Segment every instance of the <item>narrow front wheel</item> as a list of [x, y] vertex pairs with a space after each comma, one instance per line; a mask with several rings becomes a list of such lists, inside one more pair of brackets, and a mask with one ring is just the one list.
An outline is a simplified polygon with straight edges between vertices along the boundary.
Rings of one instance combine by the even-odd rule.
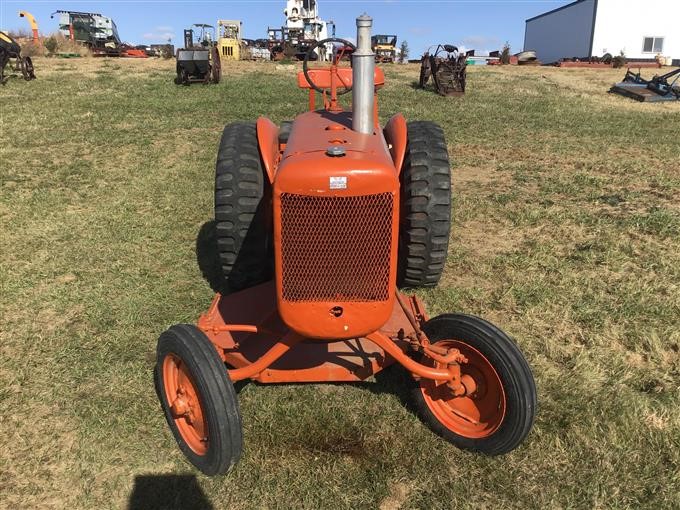
[[225, 473], [239, 460], [242, 450], [242, 428], [236, 393], [225, 366], [209, 339], [195, 325], [181, 324], [172, 327], [160, 336], [157, 347], [156, 384], [161, 403], [166, 419], [181, 450], [190, 462], [206, 475], [216, 475]]
[[[445, 384], [422, 378], [414, 385], [413, 396], [420, 415], [433, 431], [458, 447], [490, 455], [504, 454], [516, 448], [526, 438], [533, 424], [536, 408], [536, 390], [533, 376], [528, 364], [516, 344], [502, 331], [490, 323], [478, 317], [460, 314], [445, 314], [432, 319], [422, 327], [432, 344], [448, 348], [457, 348], [468, 361], [461, 364], [462, 381], [467, 390], [464, 396], [455, 396], [450, 388]], [[423, 358], [422, 363], [445, 368], [429, 358]]]

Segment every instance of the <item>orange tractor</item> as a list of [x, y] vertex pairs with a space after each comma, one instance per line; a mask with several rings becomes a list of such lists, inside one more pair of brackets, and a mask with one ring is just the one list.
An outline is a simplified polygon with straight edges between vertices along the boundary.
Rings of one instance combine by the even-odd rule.
[[[495, 456], [516, 448], [531, 430], [536, 407], [536, 391], [530, 367], [513, 341], [492, 323], [467, 314], [446, 314], [429, 319], [422, 302], [414, 295], [401, 294], [399, 288], [435, 287], [446, 262], [450, 228], [451, 181], [447, 146], [442, 129], [432, 122], [407, 122], [401, 114], [394, 115], [382, 129], [379, 124], [376, 94], [386, 81], [371, 52], [371, 17], [357, 17], [357, 45], [335, 38], [316, 42], [317, 46], [331, 43], [353, 49], [352, 68], [338, 66], [343, 56], [339, 50], [328, 68], [309, 68], [311, 47], [296, 82], [309, 92], [310, 111], [299, 115], [291, 125], [280, 128], [263, 116], [253, 123], [233, 123], [224, 129], [217, 157], [215, 185], [215, 213], [217, 242], [223, 282], [209, 309], [192, 325], [174, 325], [161, 335], [157, 347], [156, 385], [166, 419], [181, 450], [193, 465], [209, 476], [224, 473], [239, 460], [242, 450], [242, 426], [234, 382], [250, 379], [263, 383], [355, 382], [364, 380], [397, 362], [413, 376], [413, 397], [423, 420], [440, 436], [459, 447]], [[344, 111], [338, 97], [352, 91], [352, 111]], [[317, 92], [324, 106], [316, 110]]]

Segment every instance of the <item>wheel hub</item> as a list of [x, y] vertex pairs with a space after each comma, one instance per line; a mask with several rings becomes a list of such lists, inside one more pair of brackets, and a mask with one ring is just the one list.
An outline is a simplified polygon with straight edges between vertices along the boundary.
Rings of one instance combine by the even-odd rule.
[[440, 422], [453, 432], [462, 436], [472, 438], [481, 438], [488, 437], [496, 431], [502, 422], [506, 412], [506, 402], [503, 387], [497, 373], [487, 358], [474, 348], [462, 342], [454, 340], [441, 341], [425, 350], [426, 354], [431, 357], [430, 363], [439, 368], [448, 368], [453, 377], [450, 381], [438, 383], [432, 380], [420, 379], [421, 391], [427, 405]]
[[177, 392], [177, 396], [171, 404], [171, 409], [174, 417], [179, 418], [183, 417], [190, 423], [192, 423], [194, 416], [193, 410], [195, 405], [190, 395], [188, 395], [184, 387], [181, 385]]
[[207, 425], [197, 391], [188, 368], [178, 356], [170, 354], [163, 361], [163, 383], [170, 412], [182, 437], [189, 447], [198, 455], [203, 455], [207, 452], [208, 444]]

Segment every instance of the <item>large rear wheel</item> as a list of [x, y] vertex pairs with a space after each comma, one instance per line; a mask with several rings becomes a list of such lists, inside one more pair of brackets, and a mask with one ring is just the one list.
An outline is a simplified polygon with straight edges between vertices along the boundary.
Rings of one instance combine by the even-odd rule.
[[174, 79], [174, 84], [179, 85], [183, 84], [183, 76], [182, 69], [179, 64], [176, 64], [176, 75]]
[[424, 88], [426, 85], [431, 75], [431, 64], [429, 54], [422, 57], [421, 64], [420, 74], [419, 79], [419, 84], [420, 88]]
[[227, 369], [207, 337], [193, 325], [182, 324], [171, 327], [160, 336], [157, 348], [156, 382], [159, 396], [166, 419], [181, 450], [193, 465], [208, 476], [226, 473], [239, 459], [242, 451], [242, 428], [236, 393], [227, 373]]
[[[438, 346], [458, 349], [468, 360], [461, 365], [463, 384], [472, 391], [464, 396], [456, 397], [447, 385], [423, 378], [414, 385], [413, 396], [420, 415], [433, 431], [458, 447], [491, 455], [499, 455], [515, 449], [527, 436], [533, 424], [536, 408], [536, 390], [533, 376], [527, 362], [516, 345], [507, 335], [487, 321], [474, 316], [458, 314], [444, 314], [429, 321], [422, 327], [430, 341]], [[423, 358], [422, 363], [445, 368], [427, 358]]]
[[221, 62], [219, 52], [217, 48], [213, 47], [211, 50], [211, 79], [212, 83], [217, 84], [220, 82], [222, 72], [221, 66]]
[[398, 262], [398, 286], [403, 287], [434, 287], [439, 281], [446, 262], [450, 230], [451, 206], [451, 188], [450, 165], [443, 130], [434, 122], [419, 121], [408, 123], [408, 139], [405, 157], [400, 176], [401, 186], [401, 201]]
[[27, 56], [28, 57], [19, 57], [20, 62], [20, 66], [22, 75], [26, 81], [29, 81], [36, 78], [34, 71], [34, 67], [31, 58]]
[[217, 244], [223, 278], [223, 294], [251, 287], [271, 279], [273, 271], [271, 186], [265, 174], [260, 156], [255, 123], [234, 123], [225, 127], [220, 144], [216, 166], [215, 185], [215, 212]]

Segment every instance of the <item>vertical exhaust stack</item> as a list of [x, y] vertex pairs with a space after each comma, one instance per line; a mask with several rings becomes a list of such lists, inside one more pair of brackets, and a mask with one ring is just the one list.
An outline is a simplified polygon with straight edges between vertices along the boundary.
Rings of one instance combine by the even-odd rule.
[[371, 48], [371, 38], [372, 18], [365, 13], [356, 19], [357, 31], [357, 48], [352, 57], [353, 73], [352, 106], [353, 111], [352, 120], [352, 130], [366, 134], [372, 134], [374, 130], [373, 122], [375, 57]]

